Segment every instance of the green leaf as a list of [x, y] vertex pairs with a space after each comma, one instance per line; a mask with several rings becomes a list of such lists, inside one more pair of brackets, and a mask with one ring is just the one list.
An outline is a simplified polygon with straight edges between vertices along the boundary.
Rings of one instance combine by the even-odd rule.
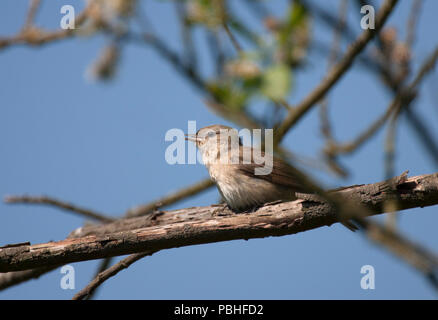
[[264, 95], [274, 100], [283, 99], [287, 96], [290, 91], [292, 83], [292, 75], [290, 69], [287, 65], [283, 64], [277, 64], [267, 68], [263, 76], [262, 82], [261, 91]]
[[238, 86], [240, 85], [234, 81], [227, 81], [225, 82], [211, 82], [208, 86], [210, 91], [217, 100], [221, 103], [227, 108], [234, 111], [240, 110], [244, 108], [248, 99], [250, 94]]
[[287, 43], [291, 36], [296, 30], [297, 28], [305, 26], [308, 22], [308, 14], [304, 6], [298, 2], [296, 0], [289, 8], [287, 16], [285, 20], [284, 26], [280, 33], [279, 38], [279, 42], [283, 45]]

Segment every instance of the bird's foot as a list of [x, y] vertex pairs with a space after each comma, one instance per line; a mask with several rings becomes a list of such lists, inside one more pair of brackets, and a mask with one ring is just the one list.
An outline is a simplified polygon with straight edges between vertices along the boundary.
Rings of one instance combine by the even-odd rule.
[[229, 209], [228, 204], [216, 204], [218, 205], [213, 205], [214, 207], [218, 207], [217, 208], [213, 210], [212, 214], [213, 218], [215, 216], [225, 216], [230, 215], [230, 212], [227, 212], [229, 211], [225, 209]]

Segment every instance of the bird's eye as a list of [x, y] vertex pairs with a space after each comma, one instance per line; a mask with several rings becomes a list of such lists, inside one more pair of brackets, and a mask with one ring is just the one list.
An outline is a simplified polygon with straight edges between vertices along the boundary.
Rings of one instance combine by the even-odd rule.
[[215, 132], [211, 131], [209, 132], [208, 132], [207, 136], [210, 137], [214, 137], [215, 136]]

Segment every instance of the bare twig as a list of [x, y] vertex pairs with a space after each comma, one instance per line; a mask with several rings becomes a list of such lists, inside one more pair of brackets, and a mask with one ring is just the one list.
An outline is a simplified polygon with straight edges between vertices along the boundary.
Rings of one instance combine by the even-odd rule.
[[[340, 2], [339, 13], [339, 17], [338, 22], [334, 31], [333, 39], [328, 61], [328, 68], [330, 69], [337, 61], [340, 52], [341, 38], [342, 32], [345, 26], [345, 22], [346, 18], [348, 0], [343, 0]], [[324, 97], [321, 101], [319, 111], [320, 109], [321, 131], [326, 140], [326, 142], [329, 146], [335, 143], [335, 140], [333, 135], [332, 128], [329, 118], [328, 111], [328, 97]], [[338, 163], [336, 155], [330, 155], [326, 154], [326, 159], [327, 163], [332, 170], [336, 173], [340, 175], [345, 177], [347, 175], [347, 171]]]
[[7, 196], [3, 199], [5, 203], [14, 204], [37, 204], [48, 205], [56, 207], [67, 211], [76, 213], [85, 217], [100, 221], [105, 223], [114, 221], [115, 219], [102, 214], [95, 211], [79, 207], [75, 205], [62, 201], [52, 198], [45, 196], [30, 196], [24, 195], [22, 196]]
[[179, 19], [181, 32], [182, 42], [184, 46], [184, 61], [189, 65], [191, 69], [196, 70], [196, 51], [194, 46], [192, 34], [192, 30], [190, 25], [187, 21], [186, 12], [186, 2], [176, 1], [175, 3], [177, 14]]
[[412, 48], [413, 45], [415, 40], [415, 32], [420, 13], [423, 0], [414, 0], [412, 4], [412, 6], [408, 20], [406, 28], [407, 35], [406, 36], [406, 43], [409, 48]]
[[[395, 111], [403, 105], [408, 106], [415, 97], [414, 93], [418, 86], [428, 73], [432, 70], [438, 59], [438, 46], [421, 66], [419, 72], [411, 83], [404, 89], [399, 91], [383, 115], [377, 119], [365, 131], [360, 134], [351, 142], [340, 145], [330, 145], [326, 151], [328, 154], [345, 153], [350, 153], [354, 151], [358, 148], [378, 131], [386, 122]], [[404, 106], [403, 111], [408, 109]]]
[[204, 179], [192, 185], [182, 189], [168, 196], [166, 196], [158, 200], [152, 202], [148, 204], [143, 205], [130, 209], [125, 213], [125, 217], [133, 217], [145, 215], [154, 211], [162, 207], [168, 206], [177, 202], [206, 190], [214, 185], [213, 181], [210, 179]]
[[226, 59], [226, 55], [223, 48], [221, 44], [221, 40], [220, 38], [217, 30], [207, 30], [206, 37], [207, 37], [207, 41], [214, 65], [215, 65], [216, 75], [218, 77], [219, 77], [223, 74], [225, 59]]
[[342, 144], [333, 144], [329, 145], [325, 152], [330, 155], [344, 153], [344, 154], [351, 153], [356, 150], [372, 137], [386, 122], [390, 117], [393, 112], [399, 107], [403, 95], [400, 93], [391, 103], [386, 110], [384, 114], [374, 121], [365, 131], [361, 133], [352, 141], [348, 143]]
[[429, 55], [421, 66], [416, 76], [411, 85], [411, 87], [417, 87], [418, 85], [422, 80], [435, 66], [438, 59], [438, 46], [436, 46], [432, 53]]
[[233, 34], [229, 28], [229, 27], [226, 21], [224, 21], [223, 24], [224, 29], [226, 32], [228, 36], [233, 44], [234, 47], [238, 53], [242, 53], [243, 52], [242, 48], [236, 38]]
[[212, 111], [220, 116], [233, 122], [242, 127], [251, 129], [256, 128], [262, 128], [264, 127], [258, 120], [254, 118], [249, 114], [244, 111], [238, 110], [234, 110], [226, 107], [224, 104], [220, 103], [213, 99], [207, 99], [203, 101], [207, 107]]
[[404, 113], [407, 115], [408, 123], [414, 130], [422, 144], [423, 144], [424, 148], [429, 154], [431, 158], [434, 162], [437, 167], [438, 165], [438, 147], [437, 143], [434, 138], [435, 134], [431, 133], [428, 127], [424, 123], [418, 114], [411, 107], [403, 108]]
[[24, 29], [32, 27], [33, 23], [34, 25], [34, 20], [37, 12], [40, 6], [40, 0], [30, 0], [29, 4], [29, 8], [24, 26]]
[[[101, 273], [108, 269], [108, 268], [112, 262], [113, 258], [111, 257], [109, 258], [107, 258], [101, 259], [99, 264], [95, 275], [93, 279], [97, 278]], [[95, 295], [97, 291], [98, 287], [97, 287], [93, 290], [89, 291], [89, 293], [84, 298], [87, 300], [91, 300]]]
[[[331, 47], [328, 60], [328, 68], [331, 69], [333, 65], [337, 62], [340, 52], [341, 36], [345, 23], [346, 16], [347, 10], [348, 0], [343, 0], [340, 2], [339, 13], [339, 17], [338, 22], [335, 28]], [[324, 136], [329, 142], [334, 140], [332, 135], [330, 122], [328, 118], [328, 101], [326, 96], [322, 101], [320, 105], [321, 130]]]
[[[61, 29], [49, 32], [35, 27], [28, 27], [30, 28], [25, 28], [18, 34], [16, 36], [3, 38], [0, 37], [0, 49], [2, 49], [12, 45], [20, 44], [37, 45], [41, 45], [53, 42], [53, 41], [60, 40], [70, 37], [74, 35], [76, 29]], [[75, 18], [75, 23], [77, 27], [81, 26], [88, 18], [88, 6]]]
[[[437, 165], [438, 163], [438, 145], [430, 131], [415, 110], [407, 106], [403, 108], [409, 124], [417, 135], [420, 142], [424, 146], [426, 151]], [[406, 43], [409, 49], [413, 45], [415, 33], [414, 31], [416, 26], [421, 7], [422, 0], [417, 0], [412, 3], [412, 9], [407, 24], [407, 30]], [[373, 69], [373, 71], [378, 71], [382, 77], [384, 82], [394, 94], [397, 94], [399, 90], [400, 82], [404, 77], [407, 77], [409, 69], [402, 72], [402, 78], [400, 80], [397, 75], [393, 75], [385, 65], [381, 65], [379, 69]]]
[[[395, 140], [398, 121], [401, 109], [401, 104], [400, 106], [391, 118], [388, 128], [385, 142], [385, 146], [384, 150], [385, 154], [385, 176], [387, 180], [394, 175], [395, 171], [394, 165], [395, 153]], [[386, 222], [386, 226], [392, 230], [395, 230], [397, 225], [397, 211], [393, 212], [389, 212], [387, 216]], [[386, 206], [392, 206], [396, 207], [393, 202], [388, 202]]]
[[[400, 106], [391, 118], [388, 127], [385, 143], [384, 154], [385, 152], [385, 176], [387, 179], [395, 174], [395, 150], [396, 144], [395, 144], [398, 120], [403, 106]], [[409, 17], [407, 21], [406, 30], [407, 34], [405, 44], [410, 53], [412, 51], [412, 46], [414, 42], [415, 33], [417, 22], [419, 16], [422, 0], [415, 0], [412, 4], [412, 6]], [[386, 226], [393, 230], [395, 230], [397, 226], [397, 212], [387, 214]], [[400, 82], [404, 82], [410, 73], [411, 65], [411, 57], [405, 61], [402, 66], [402, 78]], [[388, 205], [392, 205], [390, 202]]]
[[[332, 10], [327, 10], [316, 4], [309, 1], [301, 1], [301, 4], [310, 12], [315, 16], [319, 18], [321, 22], [325, 24], [332, 29], [336, 28], [338, 24], [338, 17], [334, 14]], [[352, 28], [345, 25], [342, 35], [346, 40], [350, 42], [355, 39], [355, 33]], [[360, 13], [360, 10], [356, 11]]]
[[130, 265], [144, 257], [152, 254], [155, 252], [149, 251], [150, 252], [139, 253], [133, 254], [122, 260], [117, 263], [104, 271], [99, 273], [94, 280], [90, 282], [87, 286], [77, 293], [73, 298], [73, 300], [81, 300], [86, 298], [92, 294], [102, 283], [111, 277], [116, 275], [116, 274], [124, 269], [128, 268]]
[[174, 67], [176, 71], [186, 78], [192, 85], [203, 93], [209, 92], [209, 91], [205, 82], [200, 75], [196, 73], [192, 67], [183, 61], [179, 55], [168, 47], [163, 41], [151, 32], [144, 32], [139, 36], [132, 34], [126, 36], [125, 40], [130, 40], [136, 42], [136, 43], [147, 44], [159, 53], [160, 57], [164, 59], [168, 62]]
[[53, 266], [55, 267], [49, 266], [51, 267], [45, 267], [28, 270], [11, 272], [4, 273], [0, 273], [0, 291], [21, 283], [28, 281], [32, 279], [37, 279], [41, 276], [57, 268], [59, 266]]
[[318, 86], [309, 94], [294, 108], [289, 112], [281, 125], [277, 128], [275, 139], [275, 144], [279, 143], [291, 127], [296, 123], [322, 98], [345, 73], [349, 68], [358, 54], [362, 51], [383, 25], [397, 2], [397, 0], [386, 0], [379, 11], [376, 18], [376, 25], [374, 30], [370, 29], [365, 30], [349, 48], [343, 58], [331, 70]]
[[369, 239], [378, 244], [389, 249], [389, 251], [403, 260], [422, 273], [429, 282], [434, 288], [436, 290], [438, 290], [438, 284], [437, 280], [438, 274], [438, 256], [424, 248], [400, 235], [400, 234], [393, 229], [381, 226], [380, 224], [369, 219], [370, 220], [362, 220], [358, 222], [366, 234]]

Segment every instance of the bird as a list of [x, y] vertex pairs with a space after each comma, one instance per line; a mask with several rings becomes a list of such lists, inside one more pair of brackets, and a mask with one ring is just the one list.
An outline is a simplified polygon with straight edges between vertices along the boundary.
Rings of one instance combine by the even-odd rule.
[[[232, 211], [237, 212], [248, 212], [269, 203], [292, 201], [297, 199], [297, 193], [314, 193], [311, 189], [303, 184], [297, 170], [291, 165], [274, 155], [243, 145], [236, 129], [222, 125], [216, 124], [201, 128], [194, 134], [186, 134], [186, 140], [194, 142], [202, 157], [203, 162], [207, 169], [221, 196]], [[346, 227], [353, 231], [358, 228], [349, 222], [342, 222]]]
[[[236, 129], [222, 125], [211, 125], [198, 130], [196, 134], [186, 135], [186, 139], [195, 143], [202, 156], [203, 162], [207, 169], [211, 178], [215, 183], [220, 194], [231, 209], [235, 211], [244, 211], [271, 202], [280, 200], [289, 201], [297, 199], [295, 192], [304, 192], [305, 188], [297, 182], [296, 171], [293, 167], [275, 156], [271, 155], [272, 169], [268, 174], [254, 174], [257, 168], [262, 169], [262, 164], [268, 161], [264, 152], [255, 152], [254, 148], [243, 146]], [[245, 154], [250, 156], [249, 161], [242, 161]], [[238, 155], [238, 161], [232, 159], [232, 155]], [[220, 157], [227, 157], [226, 159]]]

